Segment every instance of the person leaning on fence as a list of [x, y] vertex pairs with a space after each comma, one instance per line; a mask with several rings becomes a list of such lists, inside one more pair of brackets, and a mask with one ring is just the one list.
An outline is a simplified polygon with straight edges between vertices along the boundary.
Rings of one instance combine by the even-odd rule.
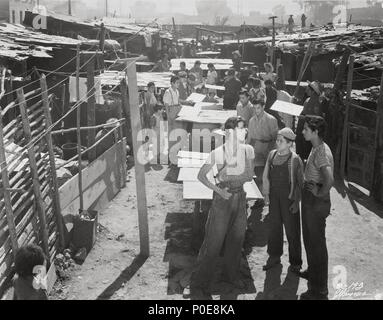
[[13, 295], [13, 300], [48, 300], [48, 297], [44, 281], [44, 277], [46, 274], [46, 258], [41, 248], [35, 244], [31, 244], [20, 248], [17, 252], [15, 260], [15, 265], [16, 277], [13, 283], [14, 294]]

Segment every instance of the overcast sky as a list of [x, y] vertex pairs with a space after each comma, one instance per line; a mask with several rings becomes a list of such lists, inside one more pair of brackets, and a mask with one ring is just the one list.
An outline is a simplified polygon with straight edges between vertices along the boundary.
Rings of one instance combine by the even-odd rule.
[[[246, 15], [250, 11], [259, 11], [263, 13], [271, 13], [274, 6], [281, 4], [285, 6], [287, 14], [288, 13], [296, 14], [301, 12], [298, 5], [292, 0], [226, 0], [228, 5], [234, 13], [238, 13], [238, 3], [242, 9], [242, 14]], [[196, 0], [145, 0], [147, 1], [155, 3], [158, 12], [167, 12], [171, 13], [180, 12], [187, 14], [196, 14], [195, 4]], [[132, 6], [137, 0], [108, 0], [109, 4], [109, 11], [112, 12], [115, 10], [119, 11], [121, 9], [125, 12], [124, 8]], [[350, 0], [350, 6], [354, 7], [357, 6], [365, 6], [367, 0]], [[91, 5], [103, 6], [106, 0], [84, 0]], [[340, 1], [334, 0], [335, 3]], [[314, 2], [318, 0], [310, 0]]]

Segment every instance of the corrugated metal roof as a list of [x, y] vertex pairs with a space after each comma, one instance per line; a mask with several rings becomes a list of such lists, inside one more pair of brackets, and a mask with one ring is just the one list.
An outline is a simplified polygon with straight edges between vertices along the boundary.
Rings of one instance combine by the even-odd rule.
[[52, 58], [51, 52], [54, 47], [61, 47], [66, 46], [75, 47], [76, 45], [81, 43], [81, 41], [74, 39], [58, 36], [44, 34], [25, 27], [20, 25], [5, 23], [0, 23], [0, 56], [20, 61], [27, 59], [30, 57], [47, 58]]

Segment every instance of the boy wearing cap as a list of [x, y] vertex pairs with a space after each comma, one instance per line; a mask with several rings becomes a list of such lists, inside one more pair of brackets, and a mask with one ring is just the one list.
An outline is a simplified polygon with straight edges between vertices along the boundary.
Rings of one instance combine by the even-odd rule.
[[290, 128], [284, 128], [278, 132], [276, 143], [278, 148], [270, 152], [266, 164], [263, 176], [263, 193], [265, 197], [265, 203], [269, 205], [269, 218], [270, 228], [268, 242], [268, 251], [269, 257], [267, 263], [262, 269], [266, 271], [280, 264], [280, 259], [283, 253], [283, 226], [285, 229], [289, 247], [289, 253], [290, 271], [294, 273], [298, 274], [301, 268], [302, 263], [301, 250], [301, 241], [299, 204], [301, 199], [301, 192], [303, 185], [303, 163], [297, 154], [291, 150], [294, 140], [295, 142], [296, 136]]
[[301, 300], [328, 300], [328, 256], [325, 231], [326, 225], [326, 219], [330, 214], [331, 205], [330, 196], [330, 191], [334, 182], [334, 162], [332, 153], [328, 145], [323, 142], [326, 129], [326, 122], [322, 117], [314, 116], [305, 116], [303, 133], [304, 138], [312, 144], [312, 149], [307, 161], [304, 176], [304, 186], [302, 194], [302, 228], [304, 244], [307, 256], [308, 269], [300, 275], [308, 280], [308, 291], [301, 295]]

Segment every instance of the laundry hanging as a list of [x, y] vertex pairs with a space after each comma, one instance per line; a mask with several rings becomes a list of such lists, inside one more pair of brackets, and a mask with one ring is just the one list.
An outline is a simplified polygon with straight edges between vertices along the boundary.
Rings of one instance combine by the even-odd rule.
[[[79, 91], [80, 101], [83, 102], [87, 102], [87, 78], [81, 78], [80, 76], [79, 81]], [[77, 102], [76, 87], [76, 77], [71, 76], [69, 79], [69, 84], [70, 102]], [[96, 103], [99, 104], [104, 104], [104, 99], [102, 93], [101, 80], [96, 78], [95, 79], [95, 87], [96, 91], [95, 95]]]
[[152, 47], [152, 35], [149, 33], [145, 33], [144, 36], [145, 42], [145, 46], [149, 48]]

